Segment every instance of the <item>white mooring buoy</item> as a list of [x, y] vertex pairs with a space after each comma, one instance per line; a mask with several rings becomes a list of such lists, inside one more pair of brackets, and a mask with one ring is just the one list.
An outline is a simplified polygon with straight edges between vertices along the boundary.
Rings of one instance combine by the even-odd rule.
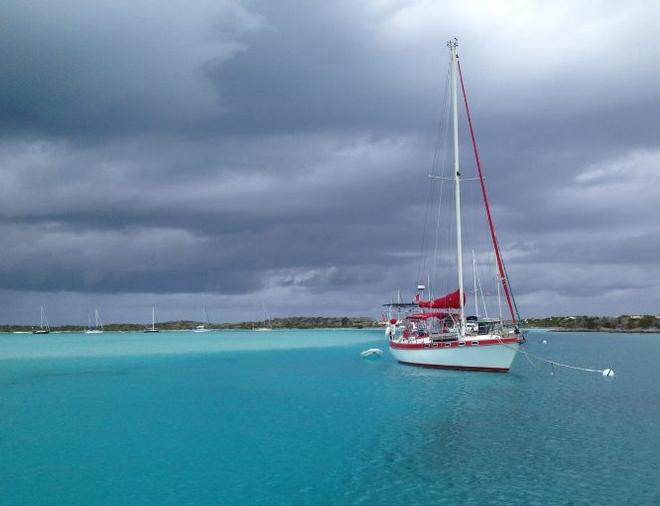
[[612, 377], [614, 376], [614, 372], [613, 369], [607, 368], [602, 371], [602, 375], [606, 377]]

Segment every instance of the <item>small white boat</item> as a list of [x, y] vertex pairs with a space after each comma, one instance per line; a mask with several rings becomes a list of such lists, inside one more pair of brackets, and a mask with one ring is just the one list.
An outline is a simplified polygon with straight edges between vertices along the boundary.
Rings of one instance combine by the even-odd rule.
[[372, 348], [361, 352], [360, 355], [363, 359], [368, 359], [373, 360], [381, 358], [383, 351], [377, 348]]

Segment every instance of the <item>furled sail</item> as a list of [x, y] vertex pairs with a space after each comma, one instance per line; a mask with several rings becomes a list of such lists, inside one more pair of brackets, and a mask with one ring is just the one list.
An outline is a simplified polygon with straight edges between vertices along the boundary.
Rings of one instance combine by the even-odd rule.
[[427, 320], [431, 318], [436, 318], [441, 319], [449, 316], [453, 313], [441, 312], [431, 312], [427, 313], [418, 313], [412, 314], [406, 317], [409, 320]]
[[[433, 308], [456, 309], [460, 309], [460, 291], [457, 290], [442, 297], [431, 300], [422, 300], [417, 294], [415, 302], [419, 305], [420, 308]], [[465, 305], [465, 294], [463, 297]]]

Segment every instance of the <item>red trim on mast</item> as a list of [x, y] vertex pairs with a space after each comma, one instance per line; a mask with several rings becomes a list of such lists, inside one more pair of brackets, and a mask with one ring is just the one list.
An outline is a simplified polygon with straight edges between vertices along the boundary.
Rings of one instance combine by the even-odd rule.
[[482, 194], [484, 200], [490, 233], [496, 256], [498, 269], [513, 323], [517, 322], [511, 298], [510, 290], [504, 268], [492, 218], [484, 180], [476, 141], [473, 128], [471, 116], [466, 93], [464, 83], [460, 62], [457, 58], [458, 72], [463, 96], [471, 139], [477, 167]]

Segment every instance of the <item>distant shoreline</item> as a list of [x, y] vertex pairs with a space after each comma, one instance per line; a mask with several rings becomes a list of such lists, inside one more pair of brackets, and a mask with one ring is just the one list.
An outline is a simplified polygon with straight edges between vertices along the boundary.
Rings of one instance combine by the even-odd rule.
[[[337, 330], [344, 329], [348, 330], [373, 329], [380, 327], [378, 322], [372, 318], [364, 317], [290, 317], [288, 318], [276, 318], [266, 322], [262, 321], [230, 323], [207, 323], [195, 321], [180, 321], [156, 322], [156, 328], [162, 331], [191, 331], [199, 325], [204, 325], [210, 330], [243, 330], [248, 331], [265, 327], [274, 330], [317, 330], [328, 329]], [[140, 332], [151, 326], [151, 322], [142, 324], [126, 323], [116, 323], [104, 325], [104, 331], [109, 332]], [[30, 333], [37, 326], [23, 325], [0, 325], [0, 333]], [[50, 326], [50, 331], [62, 333], [71, 332], [85, 332], [88, 327], [76, 325]]]
[[623, 329], [601, 328], [596, 329], [578, 328], [546, 328], [547, 331], [551, 332], [555, 332], [570, 333], [572, 332], [587, 333], [585, 332], [592, 333], [596, 332], [601, 333], [607, 333], [628, 334], [635, 333], [656, 334], [660, 334], [660, 329]]
[[554, 332], [593, 332], [616, 333], [660, 333], [660, 315], [636, 314], [638, 315], [600, 316], [577, 315], [571, 316], [553, 316], [541, 318], [528, 318], [523, 321], [527, 327], [541, 328]]

